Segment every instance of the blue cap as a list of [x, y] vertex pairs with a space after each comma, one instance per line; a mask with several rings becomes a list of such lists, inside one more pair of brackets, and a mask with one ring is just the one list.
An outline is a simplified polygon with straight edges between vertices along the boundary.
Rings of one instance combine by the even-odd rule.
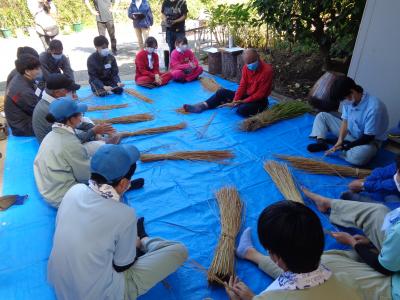
[[127, 174], [133, 164], [134, 164], [139, 160], [140, 156], [139, 150], [135, 146], [126, 144], [122, 145], [107, 144], [102, 146], [96, 151], [91, 160], [91, 172], [98, 174], [104, 177], [108, 182], [112, 182], [118, 179], [120, 179]]
[[68, 118], [77, 113], [82, 113], [87, 111], [87, 105], [85, 104], [78, 103], [70, 98], [71, 97], [62, 97], [52, 102], [49, 107], [49, 113], [54, 116], [54, 118], [58, 121], [64, 120]]

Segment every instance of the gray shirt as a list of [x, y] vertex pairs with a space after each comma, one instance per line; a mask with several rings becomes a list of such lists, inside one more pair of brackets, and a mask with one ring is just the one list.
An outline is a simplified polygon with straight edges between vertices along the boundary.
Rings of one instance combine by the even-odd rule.
[[41, 65], [41, 67], [45, 81], [47, 80], [50, 74], [59, 74], [61, 73], [65, 75], [72, 80], [76, 80], [74, 78], [74, 72], [71, 67], [70, 62], [67, 56], [63, 55], [62, 55], [61, 59], [57, 60], [52, 57], [51, 53], [47, 52], [44, 52], [40, 54], [39, 58]]
[[118, 266], [125, 266], [134, 262], [136, 255], [136, 243], [137, 235], [136, 218], [134, 209], [120, 202], [102, 197], [87, 186], [82, 184], [77, 184], [66, 193], [57, 213], [56, 224], [53, 245], [48, 264], [48, 279], [54, 288], [58, 300], [72, 299], [98, 300], [102, 299], [113, 300], [124, 300], [125, 281], [124, 272], [118, 273], [113, 269], [113, 263]]
[[114, 2], [114, 0], [92, 0], [94, 4], [95, 9], [99, 14], [100, 15], [96, 16], [96, 21], [99, 22], [106, 22], [111, 21], [113, 20], [113, 16], [112, 12], [110, 12], [111, 7], [112, 9], [112, 5]]

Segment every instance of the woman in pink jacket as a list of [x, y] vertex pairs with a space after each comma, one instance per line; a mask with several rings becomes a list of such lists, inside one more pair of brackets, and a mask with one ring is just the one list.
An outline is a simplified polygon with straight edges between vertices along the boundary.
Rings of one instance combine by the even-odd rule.
[[175, 81], [182, 82], [190, 82], [197, 79], [201, 75], [203, 71], [202, 67], [199, 64], [194, 54], [188, 47], [188, 42], [185, 37], [181, 37], [176, 40], [175, 44], [176, 48], [172, 52], [171, 56], [170, 69], [172, 76]]

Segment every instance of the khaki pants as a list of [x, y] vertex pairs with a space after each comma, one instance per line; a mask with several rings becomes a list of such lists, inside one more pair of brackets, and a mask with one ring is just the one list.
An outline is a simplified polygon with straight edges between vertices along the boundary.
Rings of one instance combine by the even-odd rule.
[[[383, 275], [373, 269], [361, 260], [355, 251], [332, 250], [324, 252], [321, 258], [321, 263], [328, 267], [337, 275], [346, 275], [356, 281], [361, 288], [364, 300], [387, 300], [392, 299], [391, 294], [391, 277]], [[334, 200], [331, 207], [330, 221], [337, 225], [345, 227], [353, 227], [362, 229], [365, 234], [378, 249], [381, 249], [384, 238], [384, 233], [380, 230], [385, 216], [390, 210], [385, 206], [380, 204], [366, 203], [342, 200]], [[283, 272], [267, 255], [259, 264], [259, 268], [275, 279]]]
[[129, 269], [124, 272], [125, 278], [125, 300], [133, 300], [144, 294], [155, 285], [174, 272], [186, 261], [188, 254], [187, 249], [182, 244], [175, 242], [163, 240], [159, 238], [150, 238], [145, 244], [143, 248], [145, 254], [137, 259], [137, 260]]
[[135, 28], [134, 27], [137, 38], [137, 39], [139, 46], [139, 47], [142, 51], [144, 48], [144, 43], [147, 38], [149, 35], [149, 28]]

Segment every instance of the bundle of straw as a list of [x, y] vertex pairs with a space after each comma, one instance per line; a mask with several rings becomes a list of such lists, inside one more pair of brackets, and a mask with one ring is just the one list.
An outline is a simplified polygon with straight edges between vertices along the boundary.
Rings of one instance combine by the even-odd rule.
[[241, 130], [246, 131], [254, 131], [272, 124], [281, 120], [293, 118], [303, 114], [311, 111], [312, 109], [308, 104], [298, 101], [289, 101], [291, 102], [280, 103], [276, 105], [271, 108], [259, 113], [254, 116], [244, 120], [240, 126]]
[[143, 135], [149, 135], [163, 133], [175, 131], [186, 128], [187, 124], [183, 122], [176, 125], [168, 126], [158, 127], [131, 132], [122, 132], [121, 135], [123, 138], [128, 137]]
[[126, 108], [130, 104], [126, 103], [125, 104], [121, 104], [107, 105], [89, 106], [88, 109], [88, 111], [96, 111], [109, 110], [121, 108]]
[[212, 92], [214, 92], [218, 91], [221, 87], [213, 78], [207, 77], [200, 77], [199, 79], [202, 86], [204, 88]]
[[155, 102], [151, 99], [143, 95], [137, 91], [133, 89], [127, 88], [125, 90], [126, 94], [127, 92], [130, 96], [131, 95], [145, 102], [150, 103], [152, 103]]
[[235, 271], [235, 240], [241, 226], [241, 213], [243, 205], [236, 188], [230, 187], [224, 187], [217, 192], [216, 196], [220, 211], [221, 231], [220, 238], [215, 252], [214, 257], [208, 272], [208, 280], [210, 284], [221, 284], [221, 281], [225, 281], [229, 280], [229, 277], [234, 275]]
[[117, 124], [123, 124], [140, 122], [152, 120], [155, 118], [152, 115], [148, 114], [137, 114], [135, 115], [131, 115], [113, 118], [107, 119], [96, 119], [92, 121], [96, 124], [104, 123]]
[[286, 200], [289, 200], [301, 203], [304, 203], [301, 194], [287, 165], [282, 163], [279, 163], [275, 161], [267, 161], [264, 165], [264, 169], [268, 172], [275, 184]]
[[332, 164], [316, 160], [301, 157], [282, 155], [276, 155], [277, 157], [290, 163], [294, 167], [301, 170], [316, 174], [333, 175], [343, 177], [347, 177], [364, 178], [371, 174], [371, 170], [355, 168], [347, 166]]
[[211, 161], [209, 162], [223, 160], [232, 158], [234, 156], [232, 152], [227, 150], [220, 150], [222, 151], [216, 150], [217, 151], [210, 150], [212, 151], [190, 151], [174, 152], [166, 154], [141, 154], [141, 162], [150, 162], [164, 160], [179, 160], [202, 161]]

